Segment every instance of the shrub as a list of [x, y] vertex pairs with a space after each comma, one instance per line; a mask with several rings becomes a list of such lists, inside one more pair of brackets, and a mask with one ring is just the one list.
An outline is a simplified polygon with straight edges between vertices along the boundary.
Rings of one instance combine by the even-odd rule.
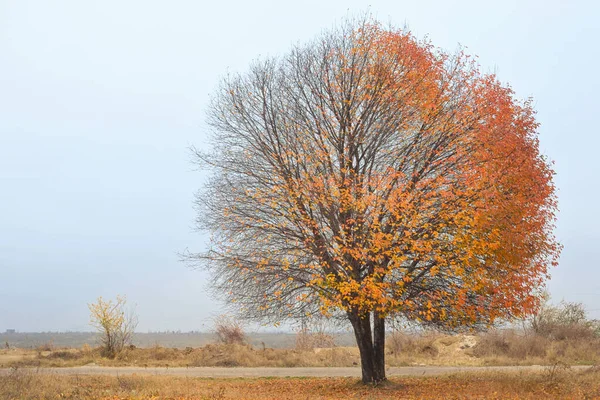
[[563, 301], [557, 306], [545, 305], [541, 309], [531, 320], [530, 324], [531, 328], [535, 334], [553, 340], [589, 339], [597, 336], [600, 332], [600, 324], [594, 320], [588, 320], [586, 311], [583, 304]]
[[131, 343], [135, 329], [138, 322], [137, 317], [133, 311], [126, 312], [126, 301], [125, 297], [117, 296], [116, 300], [104, 301], [102, 297], [99, 297], [96, 303], [88, 304], [91, 315], [91, 325], [95, 327], [100, 334], [100, 338], [103, 356], [110, 358], [114, 358], [127, 345]]
[[226, 344], [244, 344], [246, 340], [246, 336], [243, 329], [242, 325], [237, 321], [231, 317], [227, 315], [221, 315], [215, 319], [214, 326], [215, 324], [215, 332], [219, 341], [220, 342]]
[[37, 353], [53, 351], [54, 349], [54, 345], [52, 341], [52, 340], [49, 341], [44, 343], [37, 346], [36, 349]]

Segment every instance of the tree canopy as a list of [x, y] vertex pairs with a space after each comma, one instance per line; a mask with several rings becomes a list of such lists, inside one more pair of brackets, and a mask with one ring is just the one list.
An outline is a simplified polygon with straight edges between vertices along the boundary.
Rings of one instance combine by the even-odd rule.
[[[285, 56], [253, 62], [248, 72], [226, 76], [213, 98], [208, 119], [213, 129], [212, 152], [195, 154], [214, 171], [211, 179], [197, 197], [199, 227], [213, 233], [210, 250], [189, 257], [213, 272], [214, 285], [248, 317], [281, 321], [318, 313], [347, 316], [355, 330], [363, 364], [383, 363], [384, 319], [397, 314], [411, 320], [448, 329], [491, 324], [494, 320], [522, 316], [534, 311], [550, 265], [557, 264], [560, 247], [552, 233], [557, 208], [551, 163], [540, 153], [535, 114], [530, 100], [521, 101], [493, 75], [482, 73], [475, 60], [463, 52], [449, 54], [406, 32], [368, 20], [350, 21], [307, 44], [296, 46]], [[365, 364], [362, 378], [367, 382], [385, 379], [385, 372], [365, 377]]]

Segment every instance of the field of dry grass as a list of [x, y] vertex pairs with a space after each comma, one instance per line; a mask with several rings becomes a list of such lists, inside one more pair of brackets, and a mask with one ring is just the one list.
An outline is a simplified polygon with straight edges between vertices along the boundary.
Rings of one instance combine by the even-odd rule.
[[[273, 348], [232, 343], [208, 344], [200, 347], [172, 348], [157, 345], [145, 348], [133, 347], [127, 348], [113, 359], [102, 358], [100, 349], [84, 345], [79, 348], [56, 348], [51, 345], [45, 345], [32, 349], [11, 348], [0, 350], [0, 367], [64, 367], [94, 364], [104, 366], [179, 367], [349, 367], [359, 365], [360, 359], [357, 347], [339, 346], [323, 340], [313, 343], [305, 337], [292, 348]], [[600, 338], [591, 336], [579, 336], [561, 340], [554, 340], [538, 335], [526, 335], [517, 331], [493, 331], [475, 336], [469, 335], [445, 335], [433, 333], [414, 335], [396, 333], [388, 336], [386, 364], [390, 366], [440, 365], [475, 366], [486, 365], [550, 365], [559, 362], [572, 365], [579, 364], [593, 365], [600, 364]]]
[[48, 351], [40, 351], [19, 349], [7, 350], [0, 350], [0, 367], [67, 367], [94, 364], [104, 366], [176, 367], [316, 367], [340, 367], [357, 365], [359, 358], [358, 348], [339, 347], [320, 349], [309, 349], [305, 350], [261, 348], [257, 349], [249, 345], [239, 344], [211, 344], [202, 347], [185, 349], [167, 348], [156, 346], [148, 348], [129, 348], [124, 350], [113, 359], [103, 358], [99, 348], [65, 349], [59, 349]]
[[208, 399], [338, 399], [501, 399], [591, 399], [600, 398], [600, 369], [594, 368], [584, 371], [572, 371], [567, 368], [553, 367], [538, 373], [519, 374], [513, 373], [464, 373], [439, 377], [392, 378], [388, 384], [377, 387], [365, 387], [354, 378], [272, 378], [228, 379], [184, 378], [157, 376], [138, 376], [134, 375], [117, 377], [41, 375], [30, 369], [13, 369], [9, 375], [0, 377], [0, 398], [8, 400], [67, 399], [130, 400], [153, 399], [193, 400]]
[[102, 357], [102, 350], [85, 344], [79, 347], [61, 348], [48, 343], [27, 349], [10, 347], [0, 350], [0, 367], [11, 367], [9, 373], [0, 377], [0, 399], [101, 399], [105, 400], [184, 399], [389, 399], [395, 398], [418, 399], [452, 398], [519, 399], [591, 399], [600, 398], [600, 369], [596, 366], [583, 371], [568, 367], [577, 364], [600, 365], [600, 338], [596, 325], [577, 324], [550, 325], [551, 329], [525, 330], [496, 330], [476, 335], [445, 335], [433, 332], [414, 334], [395, 332], [388, 335], [386, 363], [389, 367], [423, 365], [458, 366], [509, 365], [549, 365], [538, 372], [472, 372], [433, 377], [395, 377], [382, 387], [364, 387], [354, 378], [277, 378], [213, 379], [169, 376], [139, 375], [108, 376], [92, 375], [47, 375], [32, 367], [64, 367], [85, 365], [155, 367], [357, 367], [360, 363], [358, 348], [337, 343], [335, 338], [323, 333], [299, 332], [294, 345], [283, 348], [271, 348], [262, 343], [254, 345], [240, 335], [233, 341], [228, 340], [196, 347], [130, 346], [111, 359]]

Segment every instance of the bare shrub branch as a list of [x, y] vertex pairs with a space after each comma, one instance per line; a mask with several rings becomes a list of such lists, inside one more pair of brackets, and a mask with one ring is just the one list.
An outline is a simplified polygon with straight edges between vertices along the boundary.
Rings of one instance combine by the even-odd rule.
[[103, 350], [103, 356], [113, 358], [122, 351], [125, 346], [132, 343], [133, 336], [138, 323], [138, 317], [132, 309], [126, 310], [126, 298], [123, 296], [117, 296], [116, 300], [106, 301], [100, 296], [95, 303], [87, 304], [91, 314], [91, 325], [97, 329], [100, 335], [100, 340]]

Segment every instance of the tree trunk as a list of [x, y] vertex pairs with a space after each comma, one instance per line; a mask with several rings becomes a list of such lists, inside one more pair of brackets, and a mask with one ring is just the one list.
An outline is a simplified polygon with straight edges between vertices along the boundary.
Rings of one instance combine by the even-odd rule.
[[375, 380], [378, 382], [386, 380], [385, 367], [385, 318], [375, 311], [373, 314], [373, 340], [374, 362], [374, 372]]
[[361, 359], [362, 382], [366, 384], [375, 384], [380, 382], [386, 380], [385, 371], [384, 349], [385, 339], [385, 330], [384, 319], [376, 317], [374, 322], [375, 340], [371, 328], [370, 313], [362, 317], [354, 313], [348, 313], [349, 318], [353, 328]]

